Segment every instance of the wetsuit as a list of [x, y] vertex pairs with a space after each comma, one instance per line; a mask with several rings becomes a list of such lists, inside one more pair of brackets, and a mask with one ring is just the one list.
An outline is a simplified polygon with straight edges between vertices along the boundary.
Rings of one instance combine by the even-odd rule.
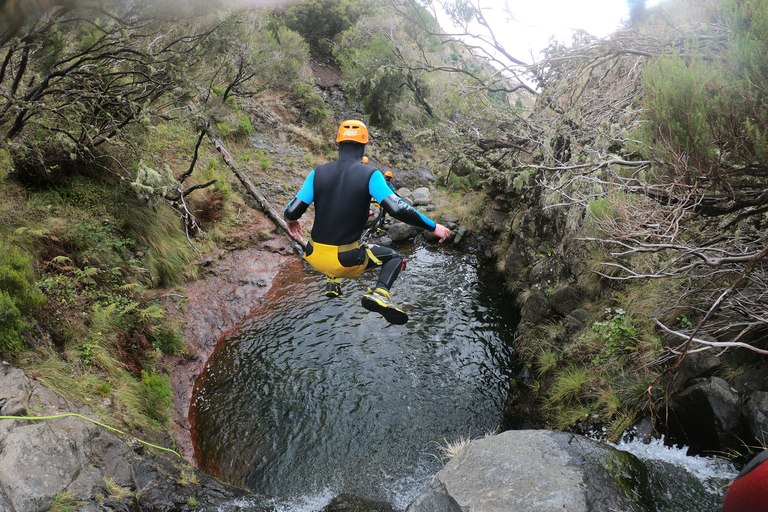
[[393, 217], [409, 224], [431, 231], [435, 229], [436, 224], [399, 198], [389, 187], [382, 173], [374, 167], [361, 163], [363, 146], [352, 143], [341, 143], [339, 147], [339, 160], [316, 167], [306, 179], [301, 189], [285, 210], [285, 218], [290, 221], [298, 220], [311, 203], [315, 202], [315, 221], [304, 257], [315, 269], [330, 277], [357, 277], [364, 271], [375, 266], [383, 266], [377, 284], [389, 289], [403, 267], [403, 257], [392, 249], [372, 244], [360, 245], [359, 240], [368, 219], [370, 200], [371, 196]]
[[764, 450], [750, 461], [742, 470], [730, 487], [726, 495], [721, 512], [768, 512], [768, 450]]

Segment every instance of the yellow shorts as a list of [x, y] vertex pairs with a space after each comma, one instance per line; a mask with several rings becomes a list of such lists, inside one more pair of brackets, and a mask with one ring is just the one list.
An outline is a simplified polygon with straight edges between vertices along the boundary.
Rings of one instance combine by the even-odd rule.
[[366, 251], [366, 255], [364, 263], [350, 267], [343, 266], [339, 261], [338, 253], [354, 250], [359, 247], [359, 243], [355, 242], [341, 246], [329, 245], [321, 244], [311, 240], [312, 250], [311, 254], [304, 254], [304, 259], [309, 262], [312, 267], [327, 276], [337, 278], [354, 278], [359, 276], [366, 270], [370, 256], [369, 251]]

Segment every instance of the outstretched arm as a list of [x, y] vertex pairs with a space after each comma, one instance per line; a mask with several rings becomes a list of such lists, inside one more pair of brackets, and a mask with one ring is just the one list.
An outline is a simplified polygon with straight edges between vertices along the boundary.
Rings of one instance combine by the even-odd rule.
[[284, 218], [286, 219], [289, 233], [294, 239], [303, 239], [303, 231], [300, 223], [298, 219], [302, 216], [313, 201], [314, 195], [314, 188], [313, 184], [314, 178], [314, 169], [306, 179], [301, 189], [296, 196], [288, 205], [284, 211]]
[[422, 214], [391, 191], [382, 174], [377, 171], [371, 177], [369, 184], [369, 191], [384, 209], [388, 213], [393, 217], [401, 221], [416, 227], [428, 230], [439, 238], [440, 244], [450, 236], [450, 232], [446, 227], [436, 223]]

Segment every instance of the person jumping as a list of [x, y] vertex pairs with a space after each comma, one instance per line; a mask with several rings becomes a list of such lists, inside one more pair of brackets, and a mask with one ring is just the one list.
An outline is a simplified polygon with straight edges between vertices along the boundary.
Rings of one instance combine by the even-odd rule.
[[379, 313], [391, 324], [406, 324], [408, 315], [391, 301], [390, 288], [406, 263], [403, 257], [393, 249], [373, 244], [361, 244], [360, 239], [369, 216], [369, 205], [371, 196], [394, 218], [418, 228], [430, 231], [443, 242], [451, 235], [448, 229], [423, 215], [396, 195], [388, 185], [381, 171], [370, 165], [362, 163], [369, 140], [369, 133], [364, 123], [357, 120], [347, 120], [340, 124], [336, 140], [339, 146], [339, 160], [318, 166], [312, 170], [294, 199], [287, 205], [284, 214], [290, 234], [299, 240], [304, 234], [299, 220], [313, 201], [315, 205], [315, 220], [304, 256], [313, 268], [327, 276], [326, 295], [330, 297], [342, 297], [340, 278], [358, 278], [367, 268], [382, 267], [376, 286], [363, 296], [361, 302], [365, 309]]

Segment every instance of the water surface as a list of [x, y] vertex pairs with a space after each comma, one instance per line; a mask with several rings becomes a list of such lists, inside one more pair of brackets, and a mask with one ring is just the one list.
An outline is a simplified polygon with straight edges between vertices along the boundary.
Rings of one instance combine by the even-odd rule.
[[193, 434], [201, 467], [226, 481], [283, 499], [351, 492], [366, 498], [387, 500], [401, 509], [427, 485], [429, 479], [441, 466], [441, 446], [462, 437], [478, 437], [499, 427], [514, 360], [511, 340], [518, 318], [502, 281], [480, 255], [441, 245], [397, 247], [408, 259], [408, 266], [393, 287], [393, 298], [412, 318], [405, 326], [389, 325], [379, 316], [360, 307], [360, 296], [375, 283], [376, 273], [367, 273], [360, 279], [343, 281], [343, 299], [328, 299], [323, 296], [324, 278], [299, 261], [283, 268], [259, 313], [242, 332], [217, 348], [198, 384], [192, 410], [195, 427]]

